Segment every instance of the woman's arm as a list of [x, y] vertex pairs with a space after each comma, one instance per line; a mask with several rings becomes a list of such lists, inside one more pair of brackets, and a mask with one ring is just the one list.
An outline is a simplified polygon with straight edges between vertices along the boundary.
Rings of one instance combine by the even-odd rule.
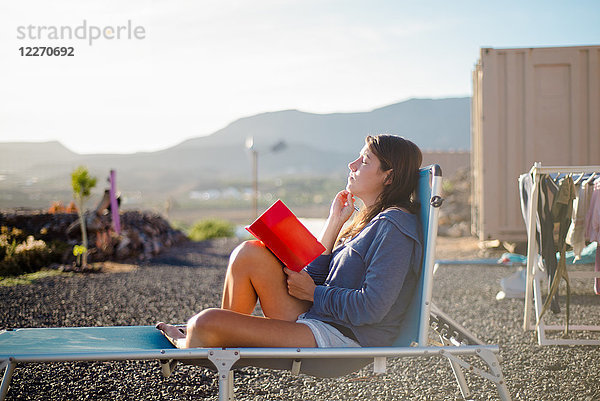
[[332, 202], [329, 215], [325, 225], [319, 237], [319, 239], [326, 249], [316, 260], [312, 262], [302, 271], [298, 273], [285, 269], [284, 270], [288, 277], [287, 281], [289, 294], [299, 299], [303, 300], [312, 301], [315, 285], [319, 285], [324, 283], [329, 272], [329, 263], [331, 259], [331, 253], [340, 232], [344, 224], [354, 212], [354, 200], [350, 192], [343, 190], [338, 193]]
[[350, 217], [354, 211], [354, 200], [351, 193], [347, 190], [343, 190], [338, 193], [332, 202], [329, 215], [324, 227], [319, 237], [320, 241], [326, 249], [322, 254], [330, 254], [334, 246], [338, 236], [344, 224]]
[[372, 255], [366, 260], [367, 268], [361, 288], [355, 289], [319, 285], [315, 288], [314, 295], [313, 311], [323, 316], [346, 322], [356, 326], [377, 323], [387, 314], [397, 298], [402, 288], [404, 280], [413, 262], [414, 248], [417, 244], [413, 240], [396, 229], [382, 230], [380, 225], [377, 235], [373, 238], [371, 251]]

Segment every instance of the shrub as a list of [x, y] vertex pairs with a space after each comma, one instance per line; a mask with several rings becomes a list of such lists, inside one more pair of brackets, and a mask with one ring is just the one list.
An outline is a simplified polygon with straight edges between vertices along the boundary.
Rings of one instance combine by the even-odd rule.
[[207, 219], [198, 222], [193, 225], [189, 231], [188, 236], [192, 241], [200, 241], [213, 238], [224, 237], [230, 237], [234, 236], [235, 228], [231, 222], [219, 219]]
[[15, 250], [17, 245], [26, 238], [22, 231], [16, 228], [10, 228], [6, 226], [2, 226], [0, 229], [0, 262], [4, 260], [7, 255], [12, 255]]
[[36, 271], [50, 263], [52, 260], [52, 253], [51, 249], [47, 247], [44, 241], [40, 240], [35, 240], [33, 236], [28, 236], [26, 240], [21, 243], [17, 243], [13, 238], [9, 243], [10, 236], [0, 235], [0, 248], [5, 248], [0, 254], [3, 254], [3, 258], [0, 261], [0, 276], [13, 275], [17, 275]]

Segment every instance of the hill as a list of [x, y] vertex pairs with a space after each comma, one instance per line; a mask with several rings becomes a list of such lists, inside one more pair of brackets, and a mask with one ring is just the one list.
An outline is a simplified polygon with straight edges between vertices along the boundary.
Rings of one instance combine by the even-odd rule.
[[248, 136], [253, 136], [259, 144], [271, 144], [283, 140], [341, 153], [354, 152], [361, 147], [366, 134], [391, 133], [404, 136], [414, 141], [424, 150], [468, 150], [470, 146], [470, 98], [451, 98], [447, 99], [414, 99], [380, 108], [368, 112], [352, 113], [315, 114], [292, 110], [264, 113], [239, 119], [222, 129], [209, 136], [191, 139], [171, 149], [188, 148], [201, 148], [209, 146], [242, 145]]
[[[353, 159], [363, 144], [365, 135], [388, 132], [404, 136], [414, 141], [424, 150], [448, 151], [453, 150], [468, 150], [470, 146], [470, 97], [443, 99], [413, 99], [366, 112], [319, 114], [290, 110], [265, 113], [239, 119], [210, 135], [187, 140], [173, 147], [161, 151], [130, 154], [108, 154], [78, 155], [57, 142], [33, 143], [0, 143], [0, 193], [0, 207], [37, 205], [36, 200], [45, 207], [52, 198], [68, 196], [71, 171], [80, 164], [86, 165], [99, 179], [99, 187], [103, 187], [103, 177], [107, 177], [110, 169], [117, 169], [120, 190], [132, 194], [130, 198], [182, 199], [191, 192], [215, 187], [248, 185], [251, 175], [250, 157], [244, 146], [247, 137], [253, 136], [259, 155], [259, 174], [262, 180], [278, 178], [291, 179], [317, 177], [343, 177], [347, 172], [347, 163]], [[283, 141], [286, 145], [280, 152], [271, 152], [270, 148]]]

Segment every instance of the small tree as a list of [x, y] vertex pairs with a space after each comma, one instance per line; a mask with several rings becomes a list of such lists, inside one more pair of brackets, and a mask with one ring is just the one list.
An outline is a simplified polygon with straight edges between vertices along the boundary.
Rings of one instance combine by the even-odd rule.
[[87, 168], [83, 166], [79, 166], [71, 175], [72, 182], [73, 194], [77, 208], [77, 212], [80, 220], [80, 224], [82, 235], [82, 241], [83, 249], [81, 263], [83, 267], [87, 266], [88, 241], [85, 217], [84, 203], [89, 198], [91, 191], [95, 186], [97, 181], [96, 177], [90, 176]]

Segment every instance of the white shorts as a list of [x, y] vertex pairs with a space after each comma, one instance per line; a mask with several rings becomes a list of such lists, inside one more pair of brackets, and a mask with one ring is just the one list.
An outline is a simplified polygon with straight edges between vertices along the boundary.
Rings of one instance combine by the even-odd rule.
[[326, 323], [316, 319], [305, 318], [305, 312], [299, 316], [296, 322], [307, 325], [311, 330], [319, 348], [336, 347], [361, 347], [354, 339], [347, 337], [334, 327]]

